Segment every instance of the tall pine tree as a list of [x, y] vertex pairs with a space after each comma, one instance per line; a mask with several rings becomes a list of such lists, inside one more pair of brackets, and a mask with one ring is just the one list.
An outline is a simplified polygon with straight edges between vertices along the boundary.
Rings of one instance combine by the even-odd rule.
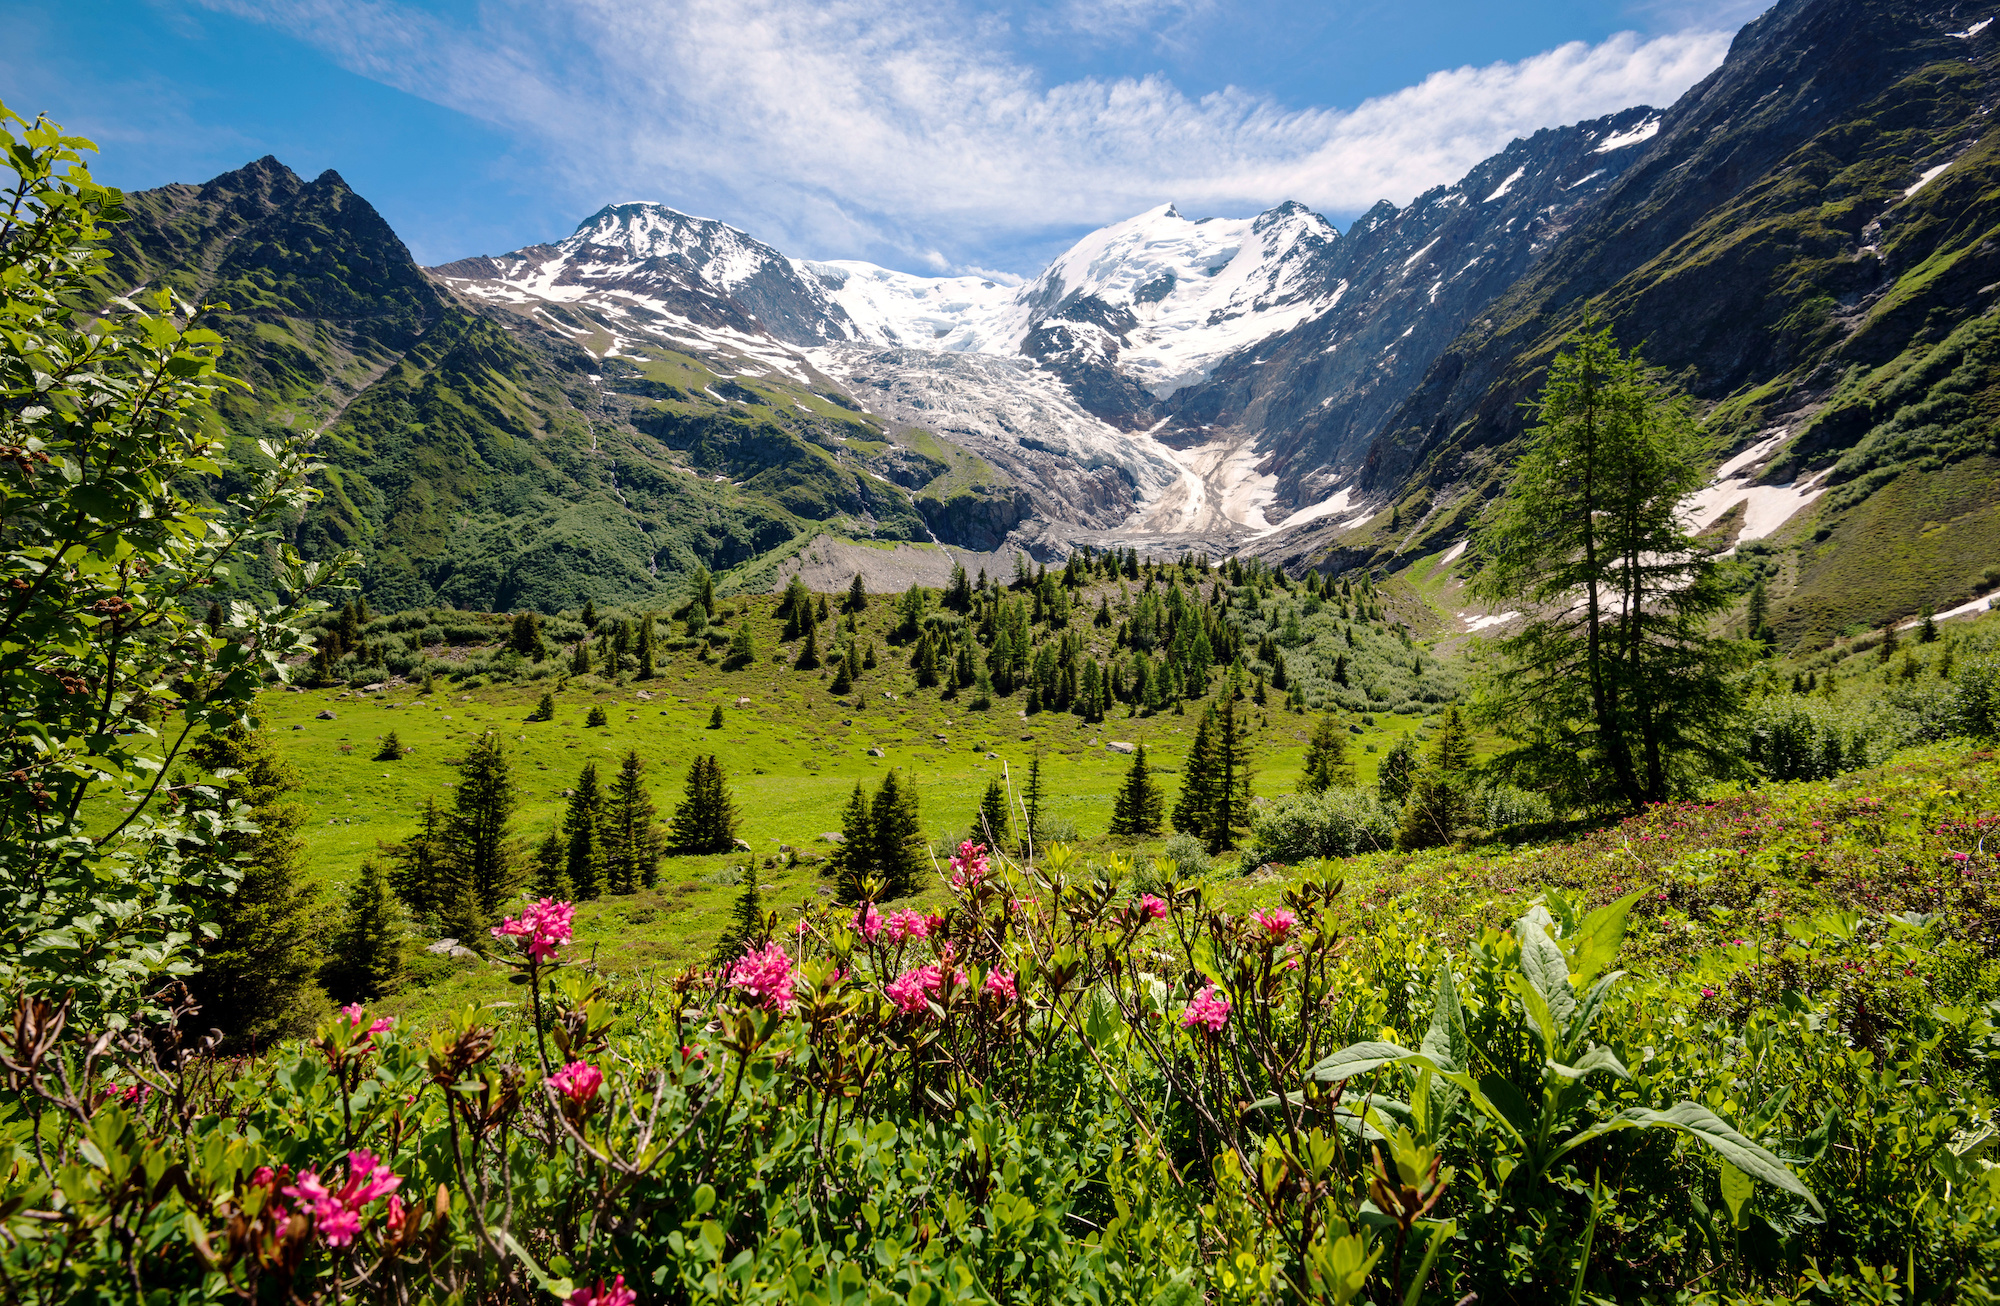
[[402, 949], [398, 916], [386, 873], [377, 857], [364, 859], [357, 880], [350, 889], [341, 920], [329, 942], [328, 959], [320, 974], [323, 985], [335, 1003], [373, 1003], [392, 994], [402, 975]]
[[604, 850], [601, 829], [604, 812], [604, 797], [595, 763], [587, 761], [568, 797], [562, 827], [565, 848], [564, 867], [578, 900], [594, 900], [604, 889]]
[[1247, 716], [1239, 714], [1234, 700], [1225, 700], [1210, 733], [1210, 759], [1208, 768], [1211, 779], [1210, 808], [1202, 835], [1211, 854], [1234, 848], [1239, 835], [1248, 827], [1251, 793], [1251, 756]]
[[483, 937], [482, 925], [497, 923], [500, 906], [519, 888], [520, 852], [512, 835], [511, 820], [518, 803], [518, 794], [506, 748], [497, 734], [488, 731], [475, 742], [457, 768], [460, 776], [447, 826], [446, 843], [455, 900], [446, 915], [473, 916], [448, 922], [468, 941]]
[[836, 896], [843, 903], [859, 903], [866, 895], [866, 882], [877, 874], [874, 858], [874, 840], [869, 800], [861, 782], [857, 783], [842, 813], [841, 824], [842, 841], [833, 861]]
[[656, 884], [659, 862], [665, 851], [665, 842], [653, 802], [644, 781], [645, 764], [635, 749], [628, 752], [612, 784], [602, 823], [602, 837], [608, 887], [613, 893], [626, 894]]
[[1331, 713], [1326, 713], [1316, 722], [1309, 738], [1304, 763], [1304, 772], [1298, 784], [1298, 792], [1318, 794], [1334, 787], [1351, 788], [1355, 782], [1355, 769], [1348, 757], [1348, 732], [1339, 725]]
[[900, 781], [896, 770], [890, 769], [870, 805], [871, 845], [875, 872], [884, 883], [884, 899], [897, 899], [915, 893], [922, 883], [926, 848], [918, 813], [918, 803], [914, 789]]
[[696, 756], [689, 770], [683, 797], [672, 818], [669, 839], [669, 851], [677, 855], [716, 853], [729, 851], [733, 845], [739, 817], [727, 789], [726, 780], [715, 755]]
[[973, 821], [972, 838], [995, 848], [1007, 846], [1010, 830], [1008, 804], [1005, 792], [998, 779], [990, 778]]
[[200, 1024], [221, 1028], [231, 1044], [280, 1037], [308, 1027], [313, 986], [318, 895], [305, 876], [303, 828], [308, 810], [295, 798], [303, 779], [265, 732], [237, 726], [208, 735], [191, 750], [191, 760], [208, 771], [234, 770], [219, 786], [227, 798], [245, 804], [258, 832], [226, 835], [224, 842], [243, 873], [233, 893], [206, 904], [216, 936], [203, 944], [199, 969], [188, 985], [200, 1007]]
[[1211, 704], [1200, 718], [1182, 770], [1182, 782], [1171, 816], [1173, 826], [1178, 832], [1205, 839], [1209, 816], [1214, 806], [1214, 781], [1210, 770], [1213, 755], [1212, 738], [1215, 727], [1215, 709]]
[[1132, 763], [1116, 797], [1109, 832], [1114, 835], [1132, 836], [1155, 835], [1160, 834], [1164, 799], [1158, 785], [1150, 776], [1145, 748], [1143, 743], [1136, 748]]

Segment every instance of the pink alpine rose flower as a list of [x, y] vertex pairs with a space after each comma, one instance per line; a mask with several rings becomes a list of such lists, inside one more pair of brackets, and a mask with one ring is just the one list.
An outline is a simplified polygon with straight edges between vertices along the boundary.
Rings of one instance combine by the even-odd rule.
[[760, 951], [748, 952], [731, 967], [728, 981], [731, 986], [743, 991], [766, 1010], [776, 1010], [788, 1015], [792, 1013], [796, 1004], [795, 981], [795, 964], [780, 944], [773, 942]]
[[1181, 1016], [1181, 1024], [1187, 1028], [1203, 1028], [1212, 1033], [1221, 1031], [1231, 1011], [1231, 1005], [1226, 997], [1211, 983], [1192, 998]]
[[603, 1074], [599, 1068], [587, 1062], [573, 1062], [550, 1075], [549, 1083], [555, 1090], [579, 1106], [587, 1105], [596, 1098], [603, 1081]]
[[532, 960], [539, 963], [553, 957], [558, 947], [571, 941], [575, 906], [571, 903], [545, 898], [525, 909], [519, 918], [508, 918], [490, 931], [495, 938], [517, 937], [526, 940], [526, 948]]
[[1156, 895], [1149, 893], [1141, 896], [1134, 905], [1134, 909], [1138, 915], [1153, 921], [1165, 919], [1168, 914], [1168, 907], [1165, 901]]
[[871, 903], [864, 908], [856, 908], [850, 927], [863, 935], [865, 940], [872, 943], [884, 927], [883, 917]]
[[635, 1291], [627, 1287], [621, 1272], [608, 1284], [601, 1278], [596, 1281], [595, 1285], [577, 1288], [567, 1300], [567, 1306], [635, 1306], [637, 1295]]
[[996, 996], [1005, 1001], [1018, 1001], [1016, 976], [1005, 971], [996, 968], [986, 973], [985, 992]]
[[966, 840], [959, 847], [958, 854], [950, 859], [952, 870], [950, 884], [954, 891], [963, 892], [980, 883], [989, 872], [986, 846]]
[[886, 932], [890, 943], [901, 943], [907, 940], [927, 938], [931, 931], [931, 919], [913, 909], [905, 909], [890, 916], [887, 921]]
[[296, 1181], [280, 1190], [285, 1196], [292, 1197], [311, 1212], [320, 1237], [330, 1246], [347, 1246], [359, 1232], [361, 1208], [392, 1193], [403, 1181], [393, 1174], [389, 1165], [366, 1150], [355, 1150], [349, 1153], [347, 1181], [338, 1189], [330, 1189], [314, 1170], [299, 1171]]
[[1262, 929], [1271, 939], [1282, 939], [1288, 936], [1298, 923], [1296, 914], [1290, 910], [1281, 908], [1271, 911], [1252, 911], [1251, 920]]
[[[930, 1000], [941, 997], [944, 984], [944, 973], [939, 966], [933, 964], [910, 969], [886, 984], [884, 991], [903, 1014], [916, 1015], [926, 1011]], [[966, 984], [967, 976], [963, 970], [954, 968], [952, 982], [956, 985]]]

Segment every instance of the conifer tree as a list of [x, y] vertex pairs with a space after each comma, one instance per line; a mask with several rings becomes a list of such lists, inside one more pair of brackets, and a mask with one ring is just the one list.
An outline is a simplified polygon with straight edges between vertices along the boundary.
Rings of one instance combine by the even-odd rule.
[[1182, 771], [1182, 782], [1171, 816], [1173, 826], [1179, 832], [1199, 838], [1205, 838], [1209, 816], [1214, 806], [1214, 782], [1211, 770], [1215, 708], [1211, 704], [1199, 719]]
[[608, 716], [602, 704], [593, 704], [587, 712], [584, 723], [587, 728], [600, 728], [608, 726]]
[[392, 729], [385, 735], [374, 760], [383, 761], [392, 761], [401, 760], [406, 753], [397, 733]]
[[724, 715], [722, 707], [719, 703], [713, 706], [706, 729], [717, 730], [724, 728]]
[[604, 889], [604, 853], [601, 829], [604, 799], [595, 762], [586, 762], [568, 797], [562, 827], [565, 850], [564, 866], [578, 900], [594, 900]]
[[539, 615], [531, 611], [525, 611], [515, 615], [510, 636], [510, 648], [535, 662], [541, 662], [546, 655], [546, 647], [541, 636]]
[[714, 754], [696, 757], [690, 767], [683, 797], [672, 818], [669, 837], [669, 851], [676, 855], [727, 852], [733, 847], [739, 817], [727, 788], [725, 776]]
[[1023, 790], [1022, 801], [1026, 826], [1024, 838], [1031, 841], [1039, 841], [1045, 795], [1041, 775], [1040, 756], [1038, 752], [1030, 759], [1027, 780]]
[[749, 616], [745, 615], [740, 620], [730, 644], [729, 651], [725, 664], [725, 669], [740, 669], [748, 666], [756, 660], [757, 653]]
[[1326, 713], [1316, 722], [1309, 738], [1304, 764], [1304, 771], [1297, 788], [1302, 793], [1323, 793], [1330, 787], [1351, 788], [1355, 782], [1355, 770], [1348, 757], [1348, 732], [1337, 723], [1331, 713]]
[[868, 598], [862, 576], [857, 572], [853, 577], [843, 605], [844, 611], [850, 614], [860, 613], [866, 609]]
[[1922, 610], [1918, 639], [1919, 644], [1927, 644], [1935, 642], [1938, 638], [1938, 629], [1936, 624], [1934, 607], [1927, 603]]
[[341, 921], [329, 941], [328, 960], [321, 972], [321, 982], [335, 1003], [372, 1003], [392, 994], [402, 975], [402, 953], [399, 924], [387, 877], [379, 860], [371, 856], [363, 860], [356, 882], [349, 891]]
[[587, 599], [582, 612], [580, 620], [586, 635], [594, 632], [598, 619], [593, 600]]
[[1141, 743], [1135, 750], [1132, 763], [1115, 799], [1109, 834], [1126, 836], [1160, 834], [1164, 802], [1163, 794], [1149, 772], [1145, 747]]
[[913, 788], [899, 781], [897, 770], [890, 769], [869, 807], [872, 851], [875, 872], [884, 883], [884, 899], [902, 898], [916, 892], [922, 882], [926, 847], [919, 819], [917, 798]]
[[645, 612], [640, 615], [637, 653], [639, 661], [638, 679], [652, 679], [656, 673], [655, 632], [655, 613]]
[[718, 940], [711, 957], [712, 962], [719, 966], [731, 964], [748, 952], [761, 947], [768, 939], [769, 935], [754, 867], [745, 867], [742, 887], [732, 907], [730, 924]]
[[458, 767], [460, 777], [447, 827], [447, 843], [456, 902], [446, 908], [477, 912], [471, 920], [451, 920], [463, 940], [474, 937], [483, 924], [497, 923], [499, 908], [518, 888], [520, 855], [511, 831], [511, 819], [519, 800], [511, 763], [499, 735], [489, 732], [476, 741]]
[[836, 697], [844, 696], [852, 690], [852, 681], [849, 669], [848, 660], [844, 655], [835, 659], [835, 674], [829, 686], [829, 692]]
[[611, 787], [604, 814], [602, 835], [608, 886], [613, 893], [628, 894], [652, 886], [657, 882], [659, 861], [665, 854], [665, 839], [658, 822], [656, 808], [645, 785], [645, 764], [635, 749], [629, 750]]
[[877, 874], [873, 859], [874, 844], [870, 805], [862, 784], [858, 781], [842, 813], [841, 824], [842, 841], [833, 859], [836, 896], [841, 903], [855, 903], [864, 899], [867, 880]]
[[1454, 704], [1441, 718], [1428, 761], [1413, 777], [1403, 813], [1400, 841], [1407, 848], [1424, 848], [1450, 842], [1471, 822], [1471, 772], [1473, 748], [1470, 726], [1461, 709]]
[[574, 901], [576, 894], [567, 872], [567, 846], [560, 823], [548, 832], [537, 848], [533, 858], [532, 891], [537, 897], [551, 897], [561, 901]]
[[1233, 848], [1240, 832], [1247, 828], [1251, 795], [1251, 757], [1247, 720], [1238, 714], [1234, 700], [1225, 700], [1210, 733], [1210, 809], [1202, 835], [1211, 854]]
[[576, 676], [587, 675], [592, 671], [592, 665], [588, 638], [579, 640], [573, 647], [570, 666], [571, 674]]
[[190, 750], [191, 761], [209, 771], [234, 770], [219, 786], [227, 799], [245, 804], [258, 832], [229, 834], [220, 841], [241, 868], [241, 878], [233, 892], [205, 903], [215, 935], [201, 946], [200, 969], [187, 983], [200, 1007], [200, 1024], [220, 1028], [232, 1044], [281, 1036], [303, 1028], [316, 967], [314, 919], [319, 907], [318, 894], [305, 876], [303, 828], [308, 812], [296, 796], [303, 778], [279, 752], [268, 733], [237, 726], [207, 735]]
[[716, 600], [712, 576], [707, 567], [699, 563], [690, 577], [690, 585], [693, 592], [691, 606], [700, 608], [705, 616], [712, 618], [715, 612]]
[[452, 874], [447, 839], [447, 815], [439, 808], [435, 797], [428, 797], [419, 813], [417, 830], [408, 840], [384, 849], [390, 861], [389, 884], [396, 895], [419, 921], [427, 927], [434, 926], [447, 901], [454, 896], [450, 883]]
[[984, 842], [994, 848], [1005, 847], [1009, 841], [1010, 826], [1007, 796], [997, 777], [990, 777], [973, 821], [972, 837], [975, 841]]
[[526, 719], [531, 722], [544, 722], [553, 720], [556, 708], [553, 692], [545, 690], [541, 695], [535, 708]]
[[800, 574], [793, 573], [774, 615], [786, 619], [788, 623], [786, 639], [794, 638], [804, 623], [811, 621], [811, 596]]
[[1581, 805], [1639, 808], [1734, 766], [1742, 692], [1734, 673], [1752, 653], [1748, 644], [1715, 636], [1712, 619], [1731, 602], [1713, 559], [1695, 545], [1680, 506], [1707, 478], [1702, 431], [1686, 397], [1672, 393], [1638, 356], [1622, 353], [1608, 325], [1593, 316], [1569, 337], [1533, 407], [1536, 421], [1506, 486], [1473, 538], [1481, 563], [1474, 591], [1489, 600], [1541, 611], [1499, 645], [1505, 661], [1481, 695], [1483, 715], [1519, 745], [1501, 760], [1504, 767]]
[[816, 641], [816, 629], [809, 624], [805, 629], [803, 644], [794, 665], [794, 670], [807, 671], [817, 669], [821, 664]]
[[1404, 735], [1391, 745], [1378, 770], [1378, 788], [1384, 801], [1391, 805], [1401, 805], [1408, 797], [1414, 777], [1419, 767], [1418, 751], [1412, 736]]

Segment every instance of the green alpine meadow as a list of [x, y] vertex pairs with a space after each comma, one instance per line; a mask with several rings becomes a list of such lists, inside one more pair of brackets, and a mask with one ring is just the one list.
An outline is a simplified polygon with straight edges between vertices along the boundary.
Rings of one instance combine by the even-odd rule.
[[[916, 271], [788, 255], [733, 225], [646, 200], [606, 203], [565, 236], [427, 265], [337, 170], [307, 180], [271, 154], [205, 181], [120, 189], [92, 172], [164, 138], [83, 134], [22, 106], [52, 83], [0, 73], [0, 1299], [23, 1306], [888, 1306], [1743, 1306], [2000, 1303], [2000, 128], [2000, 27], [1939, 0], [1779, 0], [1733, 33], [1621, 34], [1573, 57], [1671, 64], [1665, 99], [1524, 133], [1395, 201], [1315, 212], [1312, 168], [1240, 154], [1301, 192], [1248, 219], [1159, 205], [1047, 246], [1030, 277], [941, 252], [916, 201], [893, 237]], [[1276, 104], [1237, 86], [1168, 114], [1091, 60], [1142, 31], [1158, 59], [1226, 59], [1209, 12], [920, 16], [871, 46], [815, 11], [812, 59], [780, 48], [794, 16], [733, 7], [731, 39], [768, 41], [815, 162], [757, 156], [787, 190], [771, 228], [865, 233], [880, 215], [827, 189], [862, 126], [810, 128], [828, 58], [861, 60], [880, 96], [946, 80], [1049, 159], [1061, 152], [992, 67], [948, 61], [941, 22], [1068, 50], [1115, 105], [1171, 134], [1228, 99], [1258, 131]], [[387, 65], [370, 42], [419, 41], [439, 116], [482, 85], [554, 116], [595, 67], [505, 36], [524, 15], [483, 9], [480, 83], [448, 16], [415, 7], [303, 13], [173, 14], [188, 33], [261, 23], [338, 58], [359, 133]], [[1033, 252], [998, 154], [949, 114], [924, 129], [967, 153], [951, 221]], [[226, 97], [160, 118], [234, 149], [284, 127]], [[720, 157], [746, 137], [719, 112], [672, 138]], [[1432, 77], [1471, 98], [1548, 56]], [[562, 165], [595, 187], [634, 164], [609, 145]], [[618, 30], [637, 52], [670, 7], [635, 6]], [[387, 146], [341, 165], [389, 186], [401, 156]], [[484, 139], [452, 129], [425, 162]], [[869, 141], [873, 173], [913, 165]]]

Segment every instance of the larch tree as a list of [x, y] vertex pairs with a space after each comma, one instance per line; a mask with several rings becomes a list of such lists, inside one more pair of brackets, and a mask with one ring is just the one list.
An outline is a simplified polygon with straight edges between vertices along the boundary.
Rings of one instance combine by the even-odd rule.
[[1010, 832], [1009, 807], [1005, 790], [996, 776], [989, 780], [973, 820], [972, 839], [994, 848], [1004, 847], [1008, 843]]
[[1634, 354], [1621, 352], [1609, 326], [1592, 317], [1569, 337], [1533, 407], [1535, 424], [1503, 494], [1473, 536], [1481, 568], [1473, 587], [1482, 598], [1535, 611], [1520, 631], [1499, 643], [1504, 665], [1481, 685], [1480, 715], [1515, 744], [1496, 765], [1574, 806], [1634, 809], [1687, 790], [1704, 777], [1730, 773], [1737, 764], [1733, 726], [1742, 705], [1733, 674], [1752, 657], [1750, 644], [1713, 635], [1711, 621], [1731, 603], [1712, 559], [1696, 545], [1679, 508], [1707, 480], [1708, 449], [1689, 404]]

